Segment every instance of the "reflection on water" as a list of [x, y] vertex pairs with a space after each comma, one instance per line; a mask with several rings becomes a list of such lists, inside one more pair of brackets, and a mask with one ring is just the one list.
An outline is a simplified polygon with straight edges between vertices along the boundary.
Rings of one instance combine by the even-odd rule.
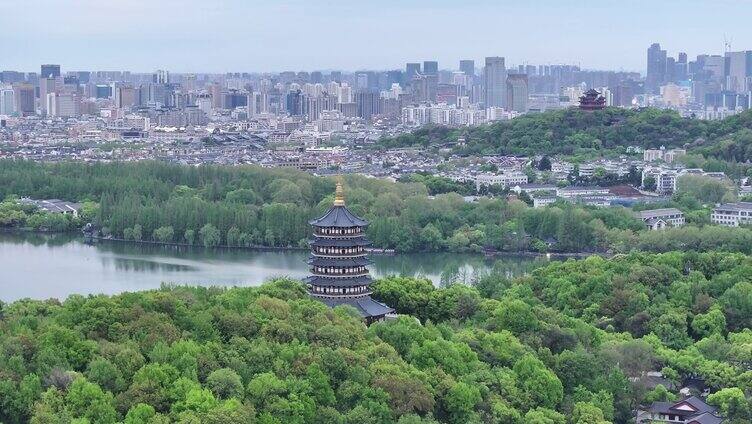
[[[76, 234], [22, 234], [0, 233], [0, 299], [6, 301], [27, 297], [34, 298], [64, 298], [71, 294], [113, 293], [156, 288], [162, 283], [217, 285], [258, 285], [271, 278], [285, 276], [299, 279], [307, 275], [307, 251], [266, 252], [237, 249], [213, 249], [106, 242], [88, 245]], [[510, 256], [490, 260], [476, 254], [417, 253], [391, 256], [372, 256], [373, 264], [370, 268], [375, 277], [394, 275], [419, 276], [431, 279], [437, 285], [455, 281], [468, 283], [493, 270], [503, 273], [510, 277], [522, 275], [545, 263], [545, 259]]]

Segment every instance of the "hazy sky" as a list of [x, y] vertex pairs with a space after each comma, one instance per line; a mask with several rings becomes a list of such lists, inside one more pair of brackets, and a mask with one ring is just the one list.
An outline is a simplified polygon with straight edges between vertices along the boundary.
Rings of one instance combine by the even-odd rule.
[[723, 53], [724, 35], [731, 40], [733, 50], [752, 49], [752, 0], [609, 0], [587, 1], [557, 0], [401, 0], [291, 0], [285, 1], [219, 0], [0, 0], [0, 68], [38, 72], [40, 63], [60, 63], [65, 70], [111, 70], [192, 72], [263, 71], [338, 69], [346, 70], [403, 68], [406, 61], [438, 60], [442, 69], [455, 69], [460, 58], [475, 59], [478, 67], [485, 56], [506, 56], [508, 64], [573, 63], [589, 69], [617, 69], [645, 71], [645, 51], [651, 42], [658, 42], [673, 55], [684, 50], [692, 57], [699, 53]]

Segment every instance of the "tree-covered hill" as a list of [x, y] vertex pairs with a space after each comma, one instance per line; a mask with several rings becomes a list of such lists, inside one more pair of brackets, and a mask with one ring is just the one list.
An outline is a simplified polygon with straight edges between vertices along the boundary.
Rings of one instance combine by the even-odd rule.
[[549, 265], [524, 278], [511, 281], [500, 274], [489, 274], [473, 284], [435, 288], [426, 280], [395, 277], [376, 282], [375, 295], [409, 316], [365, 327], [351, 308], [330, 309], [308, 298], [301, 283], [282, 279], [256, 288], [210, 288], [164, 287], [160, 290], [109, 296], [73, 296], [64, 301], [23, 300], [0, 306], [0, 421], [6, 423], [234, 423], [399, 423], [598, 424], [631, 422], [633, 408], [642, 403], [673, 398], [662, 386], [652, 390], [640, 381], [645, 372], [662, 369], [665, 377], [679, 385], [686, 376], [702, 377], [714, 393], [707, 399], [736, 423], [750, 422], [749, 395], [752, 388], [750, 318], [752, 314], [752, 258], [737, 254], [688, 254], [676, 252], [658, 255], [636, 254], [608, 261], [598, 258]]
[[411, 133], [381, 140], [379, 145], [385, 147], [430, 146], [457, 142], [460, 138], [464, 139], [465, 146], [456, 146], [457, 152], [465, 154], [520, 154], [524, 155], [547, 154], [560, 154], [569, 155], [584, 152], [601, 152], [608, 149], [620, 151], [629, 146], [637, 146], [645, 148], [678, 147], [693, 143], [712, 145], [714, 141], [731, 136], [745, 129], [752, 130], [752, 110], [720, 121], [706, 121], [693, 118], [683, 118], [675, 111], [648, 108], [638, 109], [609, 108], [592, 112], [587, 112], [574, 108], [535, 114], [527, 114], [514, 119], [475, 127], [454, 129], [443, 127], [429, 126], [415, 130]]

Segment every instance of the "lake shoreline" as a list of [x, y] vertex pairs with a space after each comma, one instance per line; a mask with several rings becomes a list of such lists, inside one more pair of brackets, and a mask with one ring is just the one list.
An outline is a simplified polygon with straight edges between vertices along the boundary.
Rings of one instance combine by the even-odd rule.
[[[528, 258], [583, 259], [595, 255], [603, 257], [608, 257], [612, 256], [603, 252], [547, 252], [525, 251], [504, 251], [482, 252], [456, 252], [447, 250], [441, 251], [421, 251], [399, 252], [392, 249], [367, 249], [367, 253], [371, 255], [380, 255], [389, 256], [405, 254], [467, 254], [483, 256], [490, 259], [497, 257], [524, 257]], [[215, 248], [231, 250], [241, 250], [267, 252], [295, 252], [308, 251], [308, 247], [280, 246], [264, 246], [260, 245], [248, 246], [242, 246], [220, 245], [210, 247], [198, 244], [193, 244], [173, 242], [164, 242], [148, 240], [131, 240], [122, 238], [93, 236], [84, 236], [84, 240], [92, 240], [109, 242], [150, 245], [157, 246], [168, 246], [209, 249]]]

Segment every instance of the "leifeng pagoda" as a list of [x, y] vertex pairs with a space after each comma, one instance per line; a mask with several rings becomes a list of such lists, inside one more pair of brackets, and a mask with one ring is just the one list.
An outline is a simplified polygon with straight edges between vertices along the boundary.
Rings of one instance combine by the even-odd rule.
[[579, 107], [580, 109], [589, 111], [603, 109], [606, 107], [606, 99], [596, 90], [591, 88], [584, 93], [584, 95], [579, 98]]
[[365, 236], [365, 230], [370, 223], [354, 215], [345, 205], [342, 183], [337, 183], [334, 205], [323, 215], [317, 219], [310, 221], [314, 231], [313, 238], [310, 242], [311, 252], [308, 262], [312, 275], [305, 279], [310, 296], [332, 307], [345, 304], [352, 306], [359, 312], [367, 324], [384, 319], [386, 315], [394, 312], [392, 308], [372, 299], [369, 287], [372, 282], [367, 266], [370, 262], [365, 249], [370, 243]]

